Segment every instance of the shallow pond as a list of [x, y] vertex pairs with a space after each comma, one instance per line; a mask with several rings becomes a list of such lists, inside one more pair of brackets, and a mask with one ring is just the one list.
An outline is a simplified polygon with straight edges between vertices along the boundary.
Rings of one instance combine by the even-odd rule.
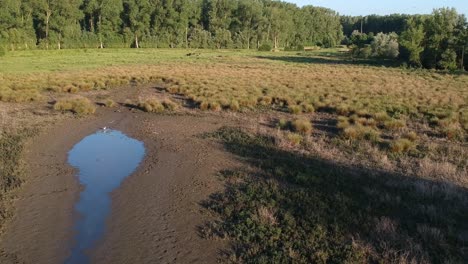
[[110, 214], [111, 202], [110, 193], [117, 188], [118, 188], [124, 179], [135, 171], [145, 155], [145, 149], [143, 143], [127, 136], [121, 132], [113, 130], [102, 130], [86, 137], [72, 148], [74, 149], [69, 152], [68, 161], [70, 165], [78, 169], [78, 177], [80, 182], [84, 188], [76, 205], [75, 209], [80, 216], [75, 225], [75, 243], [70, 257], [64, 263], [90, 263], [85, 251], [92, 248], [97, 240], [103, 236], [106, 218]]

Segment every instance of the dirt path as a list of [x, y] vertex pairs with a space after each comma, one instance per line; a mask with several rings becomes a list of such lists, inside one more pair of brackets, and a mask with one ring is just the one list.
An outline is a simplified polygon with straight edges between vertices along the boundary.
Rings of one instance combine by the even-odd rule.
[[26, 184], [17, 194], [16, 211], [0, 242], [0, 246], [6, 253], [16, 255], [18, 263], [62, 263], [68, 255], [73, 244], [73, 224], [76, 217], [73, 207], [79, 196], [80, 186], [75, 176], [76, 171], [67, 164], [67, 152], [84, 137], [105, 126], [122, 131], [128, 135], [144, 142], [147, 154], [144, 161], [133, 175], [126, 179], [120, 188], [112, 193], [112, 211], [108, 219], [104, 237], [89, 254], [93, 263], [215, 263], [224, 244], [217, 241], [204, 240], [197, 235], [197, 226], [203, 223], [208, 217], [199, 203], [222, 186], [215, 174], [222, 169], [240, 165], [237, 161], [214, 143], [199, 137], [201, 133], [213, 131], [226, 123], [225, 119], [214, 116], [173, 115], [169, 116], [151, 114], [131, 111], [122, 107], [118, 111], [110, 109], [100, 109], [96, 116], [84, 119], [68, 119], [52, 127], [36, 138], [29, 148], [26, 158], [30, 169], [30, 175]]

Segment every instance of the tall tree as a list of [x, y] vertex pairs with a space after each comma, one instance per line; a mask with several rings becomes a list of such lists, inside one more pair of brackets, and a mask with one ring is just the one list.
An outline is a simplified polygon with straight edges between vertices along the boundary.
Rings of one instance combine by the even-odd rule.
[[33, 27], [32, 9], [28, 1], [6, 0], [0, 0], [0, 42], [4, 42], [3, 45], [8, 45], [11, 50], [22, 48], [26, 49], [35, 44], [35, 35]]
[[84, 20], [85, 29], [93, 33], [98, 35], [99, 43], [99, 47], [102, 48], [104, 47], [104, 38], [113, 35], [120, 30], [121, 24], [120, 14], [122, 13], [123, 9], [123, 4], [122, 0], [86, 0], [83, 6], [83, 10], [85, 15]]
[[408, 55], [408, 59], [410, 63], [416, 66], [421, 66], [421, 54], [424, 50], [423, 42], [425, 35], [424, 28], [422, 22], [417, 20], [417, 18], [410, 18], [407, 22], [406, 30], [402, 34], [400, 38], [400, 42], [402, 47], [407, 51]]
[[145, 33], [149, 32], [150, 25], [151, 11], [150, 4], [149, 0], [124, 0], [123, 4], [124, 8], [123, 15], [124, 13], [124, 23], [126, 27], [130, 29], [134, 37], [134, 44], [135, 48], [140, 48], [139, 40]]

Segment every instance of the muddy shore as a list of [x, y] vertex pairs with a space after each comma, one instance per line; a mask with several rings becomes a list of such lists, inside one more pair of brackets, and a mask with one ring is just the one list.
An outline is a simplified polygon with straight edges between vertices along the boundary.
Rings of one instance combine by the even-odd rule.
[[202, 239], [197, 233], [197, 227], [210, 217], [199, 203], [221, 188], [222, 184], [216, 175], [220, 170], [238, 165], [238, 162], [215, 143], [199, 136], [206, 132], [213, 131], [226, 124], [226, 120], [213, 116], [177, 115], [157, 115], [133, 111], [124, 107], [113, 109], [101, 108], [95, 116], [82, 119], [71, 118], [59, 122], [47, 128], [30, 142], [25, 157], [29, 170], [26, 184], [17, 191], [14, 216], [7, 226], [0, 242], [0, 246], [9, 256], [15, 256], [11, 261], [15, 263], [62, 263], [68, 256], [73, 245], [73, 225], [78, 216], [74, 211], [74, 206], [79, 197], [81, 188], [76, 176], [76, 172], [67, 162], [67, 153], [81, 139], [105, 126], [121, 131], [145, 143], [146, 155], [136, 172], [126, 179], [119, 189], [112, 193], [112, 209], [106, 223], [105, 235], [88, 254], [94, 263], [216, 263], [225, 242]]

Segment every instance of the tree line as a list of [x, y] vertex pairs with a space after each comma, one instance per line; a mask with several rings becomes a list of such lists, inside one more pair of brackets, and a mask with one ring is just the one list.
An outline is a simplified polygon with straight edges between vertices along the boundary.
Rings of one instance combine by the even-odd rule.
[[467, 49], [467, 21], [465, 16], [457, 13], [455, 9], [443, 8], [434, 10], [431, 15], [409, 15], [397, 14], [385, 16], [371, 15], [363, 17], [342, 16], [330, 9], [312, 6], [299, 7], [295, 4], [274, 0], [66, 0], [0, 0], [0, 49], [17, 50], [36, 48], [47, 49], [78, 48], [146, 47], [159, 48], [219, 48], [256, 49], [266, 46], [266, 50], [282, 48], [301, 50], [305, 46], [333, 47], [342, 44], [349, 45], [353, 57], [370, 57], [398, 59], [416, 67], [447, 69], [468, 68], [465, 54]]
[[129, 47], [214, 48], [241, 48], [245, 49], [256, 48], [263, 44], [268, 44], [274, 48], [283, 47], [295, 47], [301, 45], [313, 45], [331, 47], [340, 44], [343, 35], [339, 16], [335, 11], [319, 7], [307, 6], [300, 8], [293, 4], [279, 1], [265, 0], [66, 0], [0, 0], [0, 44], [11, 50], [29, 49], [35, 47], [46, 49], [110, 47]]
[[[411, 15], [370, 16], [368, 21], [363, 17], [342, 17], [342, 22], [346, 35], [343, 42], [351, 47], [351, 55], [358, 57], [377, 57], [394, 59], [398, 58], [411, 66], [449, 70], [462, 69], [468, 69], [468, 60], [465, 59], [468, 48], [468, 25], [466, 17], [462, 14], [458, 14], [456, 10], [452, 8], [435, 9], [430, 15]], [[367, 25], [370, 21], [374, 21], [372, 25]]]

